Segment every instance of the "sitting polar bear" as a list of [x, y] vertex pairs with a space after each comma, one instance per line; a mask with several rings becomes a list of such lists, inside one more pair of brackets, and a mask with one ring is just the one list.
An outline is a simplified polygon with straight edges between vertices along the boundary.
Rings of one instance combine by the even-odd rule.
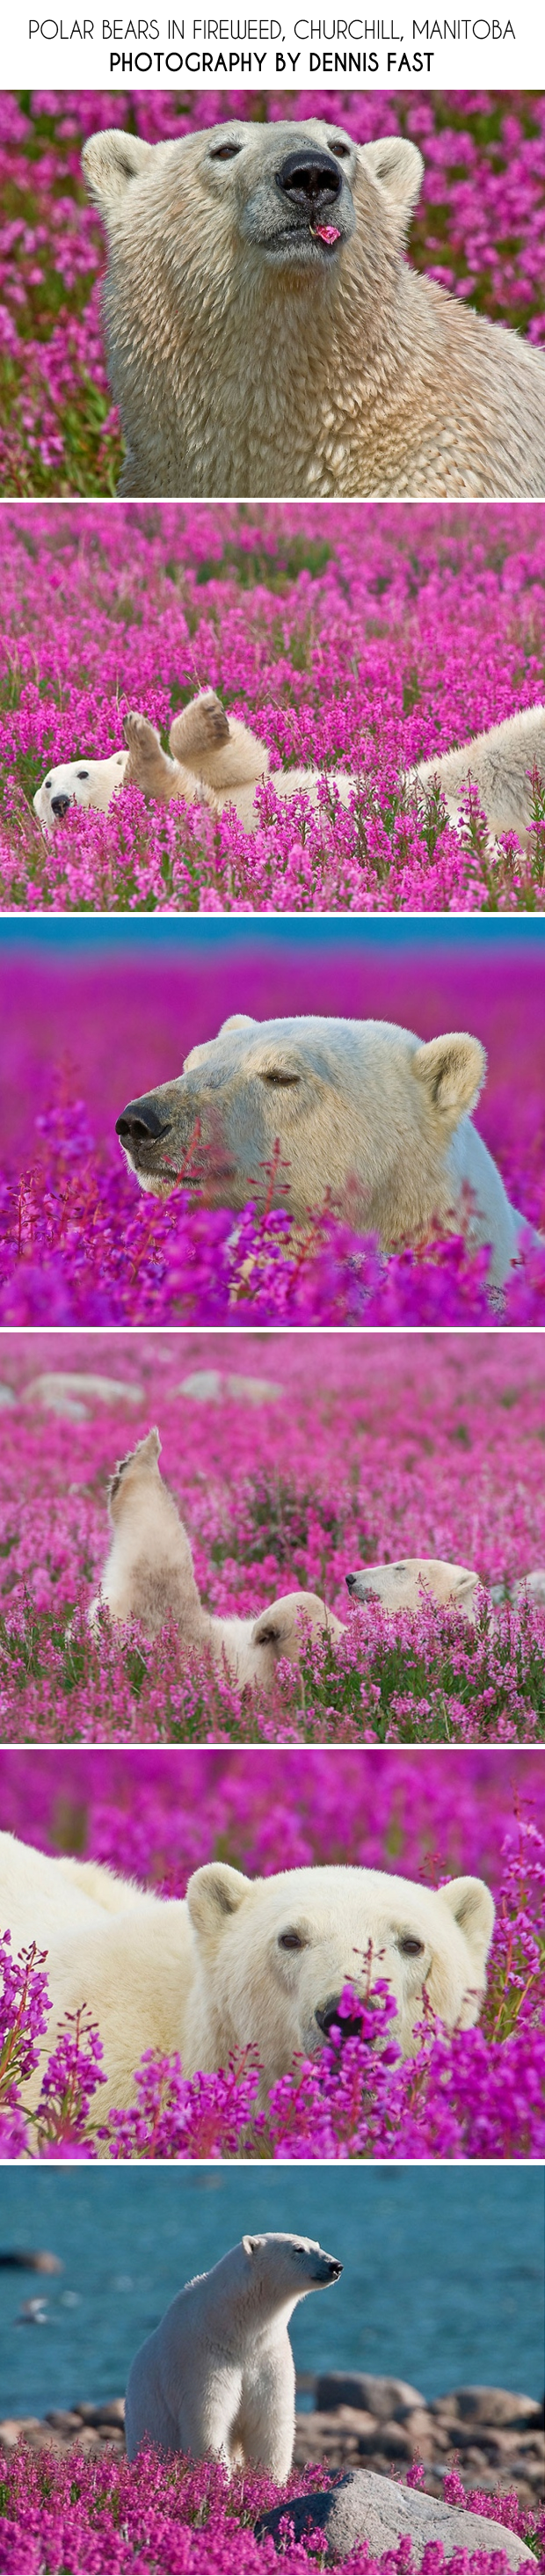
[[195, 1578], [189, 1540], [172, 1495], [163, 1482], [158, 1464], [161, 1444], [156, 1426], [117, 1467], [109, 1488], [109, 1506], [114, 1535], [99, 1590], [87, 1614], [93, 1627], [104, 1607], [116, 1624], [138, 1619], [149, 1638], [156, 1637], [169, 1619], [176, 1623], [183, 1659], [210, 1650], [214, 1662], [223, 1667], [239, 1689], [256, 1681], [264, 1691], [271, 1690], [280, 1657], [295, 1665], [299, 1662], [304, 1635], [329, 1633], [334, 1640], [345, 1631], [318, 1595], [300, 1590], [280, 1598], [254, 1618], [211, 1616], [202, 1605]]
[[111, 389], [120, 410], [127, 453], [119, 491], [134, 497], [542, 497], [545, 493], [545, 360], [517, 333], [492, 324], [408, 266], [404, 253], [409, 222], [419, 194], [424, 164], [415, 144], [397, 134], [359, 146], [343, 129], [315, 117], [295, 122], [231, 121], [156, 145], [112, 128], [89, 139], [83, 151], [84, 176], [109, 238], [105, 314]]
[[[164, 1900], [92, 1862], [52, 1858], [7, 1834], [0, 1835], [0, 1917], [10, 1928], [14, 1953], [34, 1940], [47, 1955], [47, 1980], [52, 2006], [47, 2045], [51, 2047], [61, 2016], [86, 2003], [102, 2037], [107, 2083], [101, 2088], [98, 2117], [136, 2100], [134, 2073], [146, 2048], [162, 2056], [179, 2050], [186, 2075], [225, 2068], [231, 2055], [252, 2045], [263, 2069], [259, 2100], [265, 2106], [270, 2086], [291, 2067], [296, 2056], [315, 2057], [326, 2042], [346, 1983], [365, 1998], [377, 1979], [387, 1978], [396, 2004], [395, 2036], [404, 2057], [416, 2054], [415, 2025], [422, 2019], [424, 1986], [432, 2009], [447, 2027], [471, 2027], [478, 2018], [494, 1921], [494, 1901], [482, 1879], [463, 1875], [434, 1891], [399, 1876], [354, 1866], [308, 1866], [253, 1880], [225, 1863], [211, 1862], [192, 1873], [185, 1900]], [[24, 2088], [24, 2102], [34, 2106], [41, 2088], [39, 2068]]]
[[220, 2460], [228, 2470], [259, 2468], [280, 2485], [286, 2481], [291, 2467], [295, 2427], [295, 2370], [287, 2326], [298, 2300], [339, 2280], [343, 2266], [310, 2239], [278, 2233], [244, 2237], [211, 2271], [192, 2280], [173, 2300], [157, 2328], [141, 2346], [132, 2365], [126, 2391], [126, 2441], [129, 2461], [134, 2459], [140, 2445], [153, 2442], [164, 2451]]
[[424, 1044], [412, 1033], [385, 1021], [295, 1017], [259, 1022], [237, 1013], [224, 1023], [217, 1037], [190, 1050], [181, 1075], [129, 1103], [115, 1125], [123, 1151], [142, 1188], [163, 1199], [177, 1187], [205, 1190], [207, 1204], [240, 1210], [267, 1185], [275, 1207], [286, 1202], [298, 1228], [328, 1202], [367, 1233], [377, 1233], [383, 1253], [430, 1240], [438, 1230], [467, 1231], [469, 1244], [491, 1246], [489, 1286], [500, 1289], [517, 1257], [524, 1220], [509, 1203], [498, 1171], [470, 1117], [486, 1075], [486, 1054], [479, 1040], [465, 1033], [447, 1034]]

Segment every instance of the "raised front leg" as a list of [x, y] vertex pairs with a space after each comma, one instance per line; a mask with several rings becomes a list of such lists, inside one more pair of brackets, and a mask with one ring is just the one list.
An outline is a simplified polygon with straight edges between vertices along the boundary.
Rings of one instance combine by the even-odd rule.
[[168, 803], [177, 792], [175, 765], [162, 750], [158, 733], [147, 719], [137, 712], [131, 712], [124, 721], [124, 736], [129, 755], [123, 785], [136, 784], [146, 795], [153, 796], [159, 803]]
[[229, 720], [213, 688], [202, 692], [174, 718], [170, 731], [169, 744], [173, 757], [199, 774], [202, 759], [217, 752], [230, 740]]

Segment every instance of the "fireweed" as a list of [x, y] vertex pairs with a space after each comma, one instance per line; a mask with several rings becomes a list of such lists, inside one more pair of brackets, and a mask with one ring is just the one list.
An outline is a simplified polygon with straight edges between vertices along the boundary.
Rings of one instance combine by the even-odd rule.
[[[153, 142], [236, 116], [285, 116], [285, 95], [209, 90], [204, 93], [32, 93], [29, 104], [6, 92], [2, 100], [0, 190], [4, 213], [1, 258], [4, 428], [0, 459], [3, 489], [16, 494], [105, 494], [114, 490], [121, 454], [117, 415], [111, 408], [104, 363], [99, 286], [105, 263], [103, 231], [83, 187], [80, 158], [83, 139], [97, 128], [122, 125]], [[291, 95], [291, 117], [324, 116], [339, 122], [360, 142], [397, 131], [412, 137], [423, 151], [426, 174], [409, 241], [412, 262], [460, 297], [539, 343], [545, 332], [542, 290], [544, 247], [545, 102], [541, 93], [439, 92], [427, 96], [318, 92]]]
[[[544, 902], [545, 838], [543, 783], [535, 776], [531, 853], [524, 857], [511, 834], [492, 856], [475, 790], [469, 793], [461, 839], [435, 795], [419, 817], [401, 772], [544, 697], [544, 545], [539, 508], [492, 503], [476, 525], [473, 509], [443, 505], [236, 505], [111, 505], [106, 534], [93, 508], [40, 507], [4, 512], [0, 531], [3, 613], [0, 670], [0, 902], [6, 910], [205, 913], [542, 911]], [[121, 743], [124, 714], [139, 705], [167, 736], [173, 712], [208, 684], [267, 742], [273, 766], [312, 765], [323, 774], [318, 813], [301, 797], [279, 805], [270, 786], [260, 789], [260, 828], [247, 836], [233, 812], [217, 821], [201, 807], [148, 805], [138, 788], [123, 790], [106, 815], [74, 808], [52, 837], [44, 836], [32, 810], [32, 795], [51, 765], [82, 756], [103, 758]], [[340, 806], [329, 775], [337, 766], [353, 771], [358, 782], [349, 810]], [[429, 112], [423, 100], [411, 103], [412, 122]], [[363, 100], [357, 111], [374, 117], [376, 100]]]
[[[488, 1866], [498, 1912], [479, 2026], [449, 2035], [434, 2017], [425, 1996], [416, 2058], [402, 2063], [395, 2036], [395, 2005], [377, 1959], [369, 1958], [364, 2000], [346, 1989], [339, 2006], [339, 2023], [316, 2061], [297, 2061], [294, 2070], [273, 2085], [266, 2111], [257, 2111], [259, 2059], [249, 2048], [221, 2072], [185, 2078], [179, 2055], [157, 2058], [147, 2051], [136, 2074], [136, 2103], [101, 2122], [99, 2087], [102, 2077], [100, 2036], [83, 2013], [69, 2014], [47, 2063], [42, 2042], [47, 2001], [43, 1956], [13, 1960], [8, 1935], [0, 1951], [5, 1990], [0, 2009], [0, 2149], [6, 2158], [32, 2154], [184, 2159], [261, 2155], [276, 2158], [539, 2158], [545, 2150], [545, 1838], [532, 1812], [534, 1771], [524, 1767], [522, 1797], [505, 1831], [508, 1784], [503, 1776], [503, 1817], [495, 1819], [495, 1857]], [[265, 1756], [254, 1787], [228, 1766], [219, 1776], [211, 1756], [190, 1756], [196, 1776], [184, 1781], [184, 1812], [179, 1817], [180, 1839], [193, 1842], [191, 1861], [167, 1869], [167, 1888], [183, 1895], [190, 1867], [219, 1848], [266, 1872], [300, 1859], [343, 1858], [392, 1865], [392, 1825], [398, 1837], [403, 1806], [416, 1805], [414, 1845], [403, 1835], [403, 1868], [440, 1885], [453, 1851], [452, 1814], [455, 1795], [474, 1804], [475, 1849], [458, 1819], [456, 1859], [485, 1868], [489, 1791], [498, 1793], [497, 1760], [480, 1771], [476, 1791], [458, 1762], [446, 1782], [429, 1755], [414, 1782], [406, 1756], [389, 1759], [387, 1784], [347, 1755], [331, 1766], [323, 1756], [289, 1757], [287, 1787], [276, 1781], [274, 1757]], [[42, 1782], [64, 1836], [115, 1866], [138, 1868], [141, 1879], [159, 1873], [158, 1853], [180, 1784], [171, 1771], [148, 1800], [142, 1774], [127, 1835], [113, 1799], [117, 1788], [134, 1801], [133, 1764], [118, 1771], [114, 1756], [91, 1756], [98, 1794], [92, 1822], [77, 1807], [78, 1786], [88, 1793], [73, 1756], [41, 1766], [33, 1791], [37, 1802]], [[28, 1813], [24, 1758], [3, 1758], [2, 1819], [44, 1839], [44, 1822], [34, 1825]], [[42, 2085], [35, 2113], [25, 2119], [20, 2088], [39, 2066]], [[379, 1832], [368, 1828], [376, 1781], [384, 1800]], [[342, 2022], [355, 2014], [360, 2028], [343, 2039]], [[261, 1811], [257, 1843], [251, 1817], [254, 1802]], [[199, 1811], [196, 1843], [186, 1819]], [[368, 1830], [354, 1829], [358, 1804]], [[436, 1828], [443, 1848], [429, 1850]], [[348, 1844], [346, 1818], [352, 1816], [353, 1842]]]
[[[328, 1200], [311, 1212], [305, 1235], [293, 1228], [289, 1210], [289, 1166], [282, 1165], [279, 1142], [256, 1180], [256, 1192], [235, 1220], [229, 1208], [211, 1210], [181, 1182], [165, 1204], [139, 1192], [110, 1141], [98, 1147], [83, 1101], [63, 1098], [38, 1115], [35, 1157], [26, 1169], [6, 1169], [0, 1185], [0, 1323], [27, 1326], [48, 1320], [58, 1324], [193, 1324], [254, 1325], [443, 1325], [456, 1322], [518, 1326], [545, 1321], [545, 1245], [522, 1236], [520, 1255], [500, 1299], [488, 1296], [488, 1248], [470, 1249], [465, 1234], [437, 1236], [425, 1247], [382, 1256], [376, 1236], [359, 1233], [350, 1223], [350, 1183], [347, 1192], [348, 1214], [336, 1215]], [[522, 1125], [516, 1152], [505, 1133], [501, 1139], [501, 1174], [530, 1227], [543, 1206], [543, 1106], [524, 1097], [522, 1081], [514, 1113]], [[278, 1171], [287, 1207], [274, 1208]], [[532, 1106], [537, 1114], [532, 1137], [528, 1131]], [[461, 1211], [461, 1226], [469, 1223], [470, 1205]], [[103, 1014], [111, 997], [104, 986]]]
[[[42, 1412], [24, 1394], [39, 1369], [82, 1366], [78, 1335], [5, 1335], [0, 1370], [18, 1402], [3, 1410], [0, 1470], [0, 1733], [2, 1740], [149, 1743], [422, 1743], [538, 1743], [545, 1730], [544, 1612], [535, 1606], [488, 1605], [491, 1589], [508, 1594], [517, 1578], [545, 1562], [541, 1338], [530, 1333], [422, 1336], [358, 1334], [325, 1337], [318, 1381], [313, 1334], [226, 1337], [146, 1333], [85, 1339], [84, 1361], [131, 1385], [137, 1398], [73, 1423]], [[305, 1646], [300, 1674], [286, 1666], [268, 1699], [256, 1690], [239, 1695], [223, 1672], [201, 1663], [181, 1670], [177, 1632], [165, 1629], [155, 1644], [107, 1625], [91, 1636], [85, 1614], [98, 1582], [107, 1547], [106, 1483], [116, 1459], [157, 1420], [163, 1441], [163, 1464], [190, 1534], [201, 1595], [212, 1614], [254, 1615], [289, 1588], [317, 1590], [348, 1627], [340, 1646]], [[418, 1612], [392, 1616], [376, 1604], [352, 1610], [345, 1587], [347, 1571], [401, 1554], [439, 1557], [475, 1567], [484, 1589], [476, 1626], [424, 1599]], [[180, 1395], [180, 1382], [198, 1365], [271, 1375], [279, 1399], [255, 1410], [235, 1396], [211, 1406]]]
[[[228, 2486], [223, 2468], [215, 2462], [165, 2458], [149, 2447], [132, 2464], [106, 2456], [89, 2460], [75, 2446], [63, 2457], [53, 2450], [34, 2454], [22, 2443], [5, 2463], [0, 2491], [0, 2552], [4, 2576], [40, 2576], [45, 2566], [55, 2576], [68, 2569], [93, 2570], [95, 2576], [131, 2576], [131, 2571], [149, 2571], [149, 2576], [210, 2576], [211, 2565], [218, 2576], [254, 2576], [282, 2569], [287, 2576], [324, 2566], [323, 2550], [316, 2538], [295, 2543], [290, 2525], [290, 2497], [322, 2490], [331, 2483], [329, 2472], [318, 2465], [292, 2471], [284, 2489], [277, 2490], [270, 2479], [253, 2471], [235, 2474]], [[454, 2471], [444, 2482], [445, 2500], [491, 2518], [498, 2526], [498, 2550], [471, 2553], [456, 2547], [453, 2529], [453, 2555], [446, 2559], [441, 2548], [430, 2544], [415, 2563], [409, 2541], [375, 2561], [363, 2544], [341, 2563], [346, 2576], [411, 2576], [415, 2566], [432, 2576], [452, 2570], [454, 2576], [500, 2576], [508, 2564], [501, 2543], [502, 2527], [518, 2533], [532, 2547], [538, 2567], [545, 2565], [544, 2516], [520, 2508], [516, 2495], [490, 2497], [478, 2489], [466, 2495]], [[280, 2562], [272, 2538], [254, 2539], [257, 2517], [281, 2501], [285, 2502], [286, 2532]], [[417, 2468], [408, 2472], [407, 2485], [418, 2485], [421, 2474]]]

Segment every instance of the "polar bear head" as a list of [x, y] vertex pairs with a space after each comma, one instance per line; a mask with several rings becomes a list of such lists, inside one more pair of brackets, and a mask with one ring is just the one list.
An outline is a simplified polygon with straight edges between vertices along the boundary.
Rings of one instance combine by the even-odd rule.
[[481, 1042], [467, 1034], [447, 1034], [424, 1044], [411, 1032], [389, 1022], [294, 1016], [260, 1023], [240, 1014], [225, 1021], [216, 1039], [193, 1047], [178, 1078], [131, 1102], [118, 1119], [116, 1131], [127, 1161], [144, 1189], [163, 1199], [178, 1185], [204, 1191], [209, 1205], [239, 1209], [268, 1192], [275, 1206], [286, 1205], [298, 1224], [328, 1204], [380, 1236], [383, 1246], [423, 1240], [434, 1220], [447, 1221], [456, 1193], [449, 1164], [449, 1145], [466, 1114], [475, 1105], [487, 1066]]
[[343, 2268], [342, 2264], [323, 2250], [318, 2243], [307, 2238], [277, 2232], [243, 2236], [240, 2249], [245, 2259], [246, 2280], [244, 2285], [250, 2291], [252, 2303], [257, 2292], [265, 2309], [293, 2308], [298, 2301], [313, 2291], [332, 2285], [340, 2278]]
[[188, 1885], [187, 1903], [195, 1941], [195, 1971], [191, 2003], [193, 2042], [201, 2066], [225, 2065], [230, 2052], [253, 2044], [264, 2068], [265, 2089], [288, 2069], [297, 2053], [316, 2057], [329, 2035], [345, 1983], [365, 1997], [378, 1978], [387, 1980], [397, 2005], [395, 2035], [403, 2055], [415, 2054], [414, 2028], [422, 2018], [424, 1986], [431, 2006], [447, 2027], [470, 2027], [478, 2017], [494, 1920], [494, 1902], [484, 1882], [471, 1876], [455, 1879], [436, 1891], [383, 1872], [354, 1867], [305, 1867], [252, 1881], [225, 1864], [212, 1863], [195, 1871]]
[[123, 749], [103, 761], [83, 759], [51, 768], [33, 798], [33, 808], [46, 833], [53, 833], [73, 805], [107, 810], [113, 796], [122, 785], [129, 753]]
[[409, 1558], [381, 1565], [367, 1566], [345, 1576], [351, 1599], [360, 1605], [372, 1600], [379, 1601], [388, 1612], [406, 1609], [417, 1610], [426, 1595], [441, 1604], [452, 1605], [470, 1620], [475, 1618], [477, 1601], [480, 1588], [478, 1576], [466, 1567], [438, 1560]]
[[276, 280], [282, 294], [310, 283], [314, 295], [322, 283], [336, 283], [348, 247], [356, 235], [363, 283], [369, 294], [379, 286], [382, 255], [402, 242], [420, 188], [423, 165], [417, 146], [397, 135], [359, 146], [345, 130], [318, 118], [268, 123], [237, 119], [156, 145], [113, 128], [89, 138], [81, 156], [87, 187], [104, 223], [114, 260], [126, 277], [142, 278], [142, 266], [153, 247], [158, 323], [162, 291], [177, 289], [180, 330], [185, 314], [210, 313], [216, 301], [239, 287], [247, 296]]

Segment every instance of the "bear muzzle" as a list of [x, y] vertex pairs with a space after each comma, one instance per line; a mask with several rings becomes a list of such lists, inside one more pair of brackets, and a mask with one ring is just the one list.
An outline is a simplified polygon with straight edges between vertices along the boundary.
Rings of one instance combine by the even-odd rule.
[[74, 800], [68, 794], [59, 792], [51, 797], [51, 810], [55, 817], [59, 820], [64, 818]]
[[327, 1999], [323, 2005], [315, 2009], [315, 2020], [325, 2039], [329, 2039], [332, 2029], [338, 2027], [341, 2043], [354, 2036], [359, 2036], [362, 2026], [362, 2015], [355, 2013], [348, 2017], [344, 2015], [339, 2020], [339, 2010], [342, 1989], [338, 1994]]
[[320, 244], [325, 254], [331, 256], [342, 239], [341, 226], [334, 220], [334, 211], [342, 191], [342, 174], [328, 154], [303, 149], [289, 154], [276, 175], [276, 186], [298, 217], [296, 231], [302, 230]]

